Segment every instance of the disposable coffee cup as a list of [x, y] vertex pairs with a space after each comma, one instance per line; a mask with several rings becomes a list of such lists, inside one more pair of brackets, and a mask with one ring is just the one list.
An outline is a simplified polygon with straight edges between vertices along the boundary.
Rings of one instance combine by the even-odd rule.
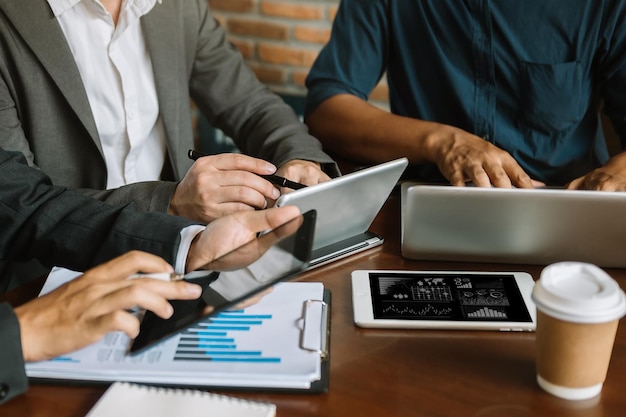
[[582, 400], [595, 397], [600, 393], [607, 373], [619, 320], [626, 312], [626, 298], [619, 286], [606, 272], [592, 264], [575, 262], [561, 262], [547, 266], [543, 271], [532, 292], [532, 298], [537, 308], [536, 351], [537, 381], [544, 390], [558, 397], [573, 400]]

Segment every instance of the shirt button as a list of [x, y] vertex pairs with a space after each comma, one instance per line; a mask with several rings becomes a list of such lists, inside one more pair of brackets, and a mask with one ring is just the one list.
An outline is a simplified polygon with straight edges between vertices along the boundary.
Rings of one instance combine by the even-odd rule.
[[4, 384], [0, 384], [0, 400], [6, 398], [9, 393], [9, 389], [8, 385]]

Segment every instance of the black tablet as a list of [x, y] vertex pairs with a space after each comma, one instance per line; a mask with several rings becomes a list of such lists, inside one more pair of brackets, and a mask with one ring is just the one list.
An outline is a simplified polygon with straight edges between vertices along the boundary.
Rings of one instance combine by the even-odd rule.
[[530, 296], [535, 282], [527, 272], [430, 271], [371, 270], [357, 270], [352, 272], [352, 284], [354, 315], [355, 322], [359, 327], [421, 329], [499, 330], [504, 331], [534, 331], [536, 321], [536, 310]]
[[168, 319], [163, 319], [148, 310], [142, 319], [139, 334], [130, 345], [130, 353], [136, 353], [194, 324], [208, 316], [211, 316], [236, 305], [281, 281], [288, 279], [306, 269], [310, 261], [316, 217], [316, 212], [311, 210], [272, 230], [244, 245], [215, 260], [206, 266], [206, 271], [197, 271], [186, 275], [185, 280], [201, 285], [203, 289], [201, 297], [195, 300], [174, 300], [170, 301], [174, 309], [173, 315]]

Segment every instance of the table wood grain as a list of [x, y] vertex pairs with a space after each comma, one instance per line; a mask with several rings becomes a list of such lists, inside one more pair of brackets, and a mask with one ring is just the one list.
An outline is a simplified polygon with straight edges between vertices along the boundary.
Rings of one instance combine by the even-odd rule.
[[[304, 273], [297, 280], [320, 281], [332, 292], [330, 378], [329, 392], [324, 394], [250, 393], [227, 391], [221, 393], [277, 403], [277, 417], [320, 416], [357, 416], [502, 417], [593, 417], [626, 415], [626, 395], [622, 392], [626, 384], [626, 330], [623, 325], [618, 332], [608, 375], [602, 394], [594, 399], [577, 402], [562, 400], [543, 392], [535, 382], [534, 333], [513, 333], [482, 331], [385, 330], [361, 329], [353, 325], [350, 274], [356, 269], [511, 271], [527, 271], [537, 280], [543, 266], [444, 262], [423, 262], [404, 259], [400, 254], [400, 211], [399, 196], [394, 192], [375, 220], [372, 230], [384, 236], [385, 242], [382, 246]], [[105, 390], [105, 386], [31, 385], [28, 392], [0, 407], [0, 417], [77, 417], [85, 415]], [[33, 297], [42, 285], [40, 281], [0, 297], [16, 305]], [[626, 270], [610, 269], [606, 271], [626, 289]]]

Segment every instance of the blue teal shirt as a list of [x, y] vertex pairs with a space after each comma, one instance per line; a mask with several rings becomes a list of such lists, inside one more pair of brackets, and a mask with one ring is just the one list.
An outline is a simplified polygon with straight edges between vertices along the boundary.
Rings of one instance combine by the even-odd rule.
[[347, 93], [366, 99], [383, 75], [387, 74], [391, 112], [401, 115], [452, 125], [484, 138], [510, 153], [532, 178], [554, 185], [561, 185], [604, 164], [609, 158], [598, 115], [600, 103], [604, 100], [604, 111], [610, 117], [624, 147], [626, 143], [626, 1], [611, 0], [342, 0], [333, 26], [331, 39], [321, 52], [307, 79], [308, 94], [306, 114], [330, 96]]

